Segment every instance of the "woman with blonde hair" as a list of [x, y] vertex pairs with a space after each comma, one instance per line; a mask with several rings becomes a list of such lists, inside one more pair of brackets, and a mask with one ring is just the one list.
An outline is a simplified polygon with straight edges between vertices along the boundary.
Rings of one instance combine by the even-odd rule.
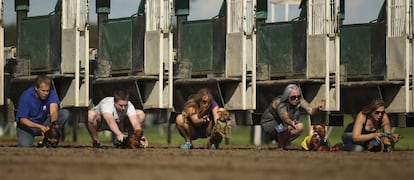
[[184, 105], [183, 110], [181, 114], [177, 115], [176, 120], [177, 129], [186, 142], [180, 147], [183, 149], [193, 149], [192, 140], [200, 138], [206, 138], [211, 135], [211, 130], [214, 124], [214, 120], [218, 120], [219, 116], [218, 112], [219, 106], [213, 98], [213, 96], [210, 90], [206, 88], [202, 88], [197, 93], [190, 97], [188, 101]]
[[391, 134], [391, 129], [390, 120], [388, 116], [385, 111], [385, 102], [380, 98], [374, 98], [371, 103], [363, 107], [356, 117], [355, 121], [351, 123], [346, 127], [345, 131], [342, 136], [343, 144], [340, 150], [359, 152], [367, 150], [369, 142], [374, 140], [379, 141], [382, 135], [383, 134], [376, 131], [382, 128], [384, 133]]

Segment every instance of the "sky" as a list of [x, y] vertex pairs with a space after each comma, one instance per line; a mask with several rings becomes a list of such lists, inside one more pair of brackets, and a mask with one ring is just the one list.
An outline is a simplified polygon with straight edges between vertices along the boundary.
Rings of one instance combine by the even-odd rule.
[[[383, 0], [346, 0], [345, 11], [345, 19], [344, 24], [366, 23], [376, 18], [383, 2]], [[191, 0], [190, 5], [190, 14], [188, 18], [189, 20], [208, 19], [217, 15], [223, 0]], [[139, 4], [141, 0], [111, 0], [111, 12], [108, 18], [114, 18], [127, 17], [137, 12]], [[30, 0], [30, 8], [28, 16], [35, 16], [46, 15], [53, 11], [57, 0]], [[3, 0], [4, 18], [4, 24], [10, 24], [15, 22], [14, 0]], [[92, 23], [96, 22], [95, 0], [89, 0], [89, 21]], [[275, 11], [276, 21], [283, 21], [285, 12], [284, 11], [285, 6], [281, 5], [276, 5]], [[288, 19], [293, 19], [299, 15], [299, 10], [297, 5], [289, 5], [289, 15]], [[268, 14], [270, 15], [271, 9], [268, 9]], [[268, 19], [272, 19], [269, 16]]]

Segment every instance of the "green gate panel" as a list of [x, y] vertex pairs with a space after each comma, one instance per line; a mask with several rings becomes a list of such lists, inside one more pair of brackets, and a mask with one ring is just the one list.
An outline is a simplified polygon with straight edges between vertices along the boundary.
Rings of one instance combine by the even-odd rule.
[[213, 44], [214, 21], [210, 20], [203, 20], [201, 21], [193, 21], [188, 23], [184, 23], [182, 28], [181, 35], [181, 60], [190, 60], [192, 63], [192, 72], [202, 72], [213, 71], [213, 61], [214, 59]]
[[372, 76], [383, 77], [385, 77], [387, 66], [386, 61], [386, 25], [385, 21], [381, 22], [371, 24], [371, 72]]
[[22, 19], [19, 29], [18, 36], [17, 59], [30, 60], [30, 67], [31, 71], [51, 71], [50, 62], [50, 44], [49, 46], [50, 39], [50, 35], [49, 16], [37, 16], [39, 17], [26, 18]]
[[267, 14], [268, 10], [268, 4], [267, 0], [257, 0], [256, 17], [258, 19], [267, 19], [268, 13]]
[[257, 36], [257, 59], [258, 63], [269, 63], [271, 71], [271, 75], [289, 74], [293, 73], [293, 36], [292, 34], [293, 28], [292, 24], [288, 23], [274, 23], [270, 24], [264, 24], [258, 27]]
[[346, 65], [346, 69], [347, 75], [354, 76], [359, 76], [370, 75], [371, 73], [371, 28], [370, 24], [360, 24], [356, 25], [346, 25], [342, 26], [340, 30], [341, 34], [340, 35], [341, 39], [340, 44], [340, 63]]
[[132, 39], [133, 37], [132, 46], [132, 71], [139, 72], [143, 72], [144, 70], [144, 54], [145, 24], [145, 16], [136, 16], [134, 17], [133, 18], [133, 24]]
[[189, 1], [191, 0], [181, 0], [179, 1], [175, 1], [175, 15], [178, 16], [184, 16], [182, 15], [188, 16], [189, 14], [190, 3]]
[[99, 45], [98, 60], [105, 60], [111, 62], [111, 73], [113, 74], [130, 72], [131, 68], [132, 52], [132, 22], [131, 18], [123, 18], [121, 19], [113, 19], [103, 22], [99, 30]]

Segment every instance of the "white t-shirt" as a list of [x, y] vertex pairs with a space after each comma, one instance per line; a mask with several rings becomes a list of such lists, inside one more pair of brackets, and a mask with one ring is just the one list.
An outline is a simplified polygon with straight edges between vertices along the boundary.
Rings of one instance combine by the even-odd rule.
[[115, 97], [106, 97], [100, 101], [98, 105], [93, 108], [93, 110], [97, 111], [100, 115], [103, 115], [103, 113], [111, 113], [117, 122], [118, 122], [121, 120], [133, 115], [136, 115], [136, 113], [134, 105], [129, 101], [128, 102], [128, 107], [126, 112], [118, 112], [115, 107], [114, 98]]

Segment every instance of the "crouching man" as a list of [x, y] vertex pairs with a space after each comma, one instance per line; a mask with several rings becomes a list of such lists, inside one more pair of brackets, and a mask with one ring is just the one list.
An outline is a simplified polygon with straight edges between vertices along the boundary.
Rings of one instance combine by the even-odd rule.
[[[69, 118], [70, 114], [68, 110], [59, 108], [60, 101], [56, 92], [52, 88], [52, 80], [48, 77], [44, 75], [38, 75], [35, 80], [34, 86], [30, 87], [21, 94], [19, 101], [16, 117], [16, 121], [17, 125], [16, 129], [17, 135], [18, 147], [33, 147], [33, 144], [35, 136], [41, 136], [47, 132], [49, 124], [54, 124], [58, 125], [58, 131], [62, 131], [65, 125]], [[60, 140], [58, 136], [56, 140]]]
[[[115, 90], [113, 97], [106, 97], [99, 102], [100, 103], [88, 111], [88, 115], [87, 128], [92, 139], [92, 148], [99, 148], [100, 144], [97, 133], [104, 130], [111, 130], [115, 136], [114, 144], [116, 145], [123, 144], [128, 147], [134, 149], [138, 147], [146, 148], [148, 145], [147, 139], [143, 136], [143, 132], [142, 125], [144, 121], [145, 117], [145, 113], [139, 109], [135, 109], [134, 105], [129, 101], [129, 93], [125, 90]], [[128, 133], [128, 137], [126, 134], [123, 133]]]

